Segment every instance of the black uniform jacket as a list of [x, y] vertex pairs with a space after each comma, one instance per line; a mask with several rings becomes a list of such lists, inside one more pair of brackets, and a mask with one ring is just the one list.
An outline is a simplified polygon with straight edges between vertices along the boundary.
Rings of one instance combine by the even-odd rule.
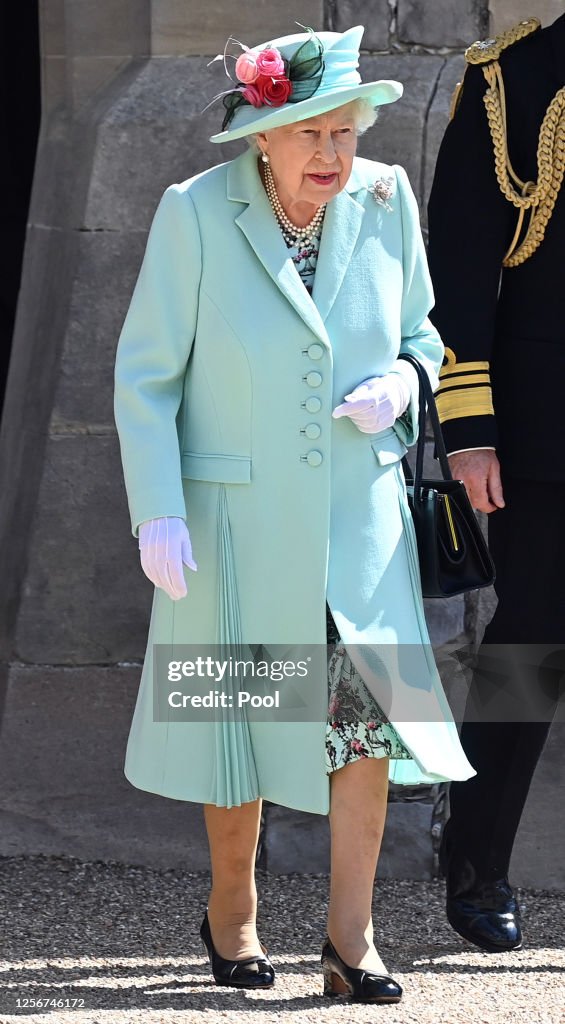
[[[436, 300], [431, 316], [446, 345], [440, 406], [448, 452], [484, 446], [496, 446], [503, 467], [510, 475], [537, 480], [565, 480], [565, 184], [561, 188], [545, 236], [538, 250], [519, 266], [502, 269], [502, 261], [514, 235], [519, 212], [502, 194], [495, 175], [494, 154], [483, 98], [487, 85], [480, 65], [467, 65], [458, 107], [442, 141], [429, 203], [429, 260]], [[506, 91], [509, 156], [515, 171], [523, 181], [537, 181], [537, 151], [539, 130], [548, 106], [565, 81], [565, 14], [550, 27], [538, 30], [503, 51], [499, 59]], [[492, 406], [488, 370], [492, 383]]]

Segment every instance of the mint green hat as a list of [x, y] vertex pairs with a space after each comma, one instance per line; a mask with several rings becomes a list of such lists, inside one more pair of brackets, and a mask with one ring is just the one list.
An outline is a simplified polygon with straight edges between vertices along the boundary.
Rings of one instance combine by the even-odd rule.
[[[367, 99], [374, 107], [394, 102], [402, 96], [403, 88], [401, 83], [391, 80], [381, 80], [363, 84], [358, 70], [360, 45], [365, 26], [356, 26], [342, 33], [331, 32], [305, 33], [290, 35], [253, 47], [254, 54], [269, 48], [278, 50], [285, 63], [288, 78], [294, 85], [289, 100], [279, 105], [264, 104], [257, 106], [239, 99], [240, 93], [230, 91], [239, 101], [229, 116], [229, 123], [226, 128], [210, 138], [210, 142], [217, 143], [239, 139], [256, 132], [264, 131], [325, 113], [359, 98]], [[300, 72], [293, 67], [292, 61], [305, 43], [317, 42], [320, 55], [317, 74], [314, 73], [314, 61], [300, 61]], [[312, 73], [304, 75], [304, 69], [311, 69]], [[245, 83], [238, 82], [239, 88], [245, 88]], [[307, 98], [299, 98], [306, 92]]]

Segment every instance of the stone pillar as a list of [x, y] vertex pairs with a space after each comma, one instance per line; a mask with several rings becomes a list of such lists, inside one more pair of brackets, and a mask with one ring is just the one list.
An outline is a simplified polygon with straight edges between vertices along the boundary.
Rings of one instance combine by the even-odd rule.
[[[0, 650], [3, 664], [8, 660], [62, 662], [68, 657], [57, 644], [55, 621], [73, 635], [71, 661], [82, 644], [89, 660], [107, 647], [90, 641], [88, 628], [73, 618], [73, 607], [103, 602], [112, 563], [96, 532], [99, 489], [93, 482], [88, 453], [116, 447], [110, 415], [99, 416], [85, 401], [72, 420], [58, 409], [61, 393], [84, 399], [86, 363], [76, 356], [83, 340], [93, 366], [106, 365], [106, 380], [99, 393], [106, 406], [113, 338], [102, 335], [104, 281], [84, 262], [86, 253], [100, 253], [108, 239], [88, 233], [84, 220], [95, 156], [97, 125], [139, 63], [138, 52], [150, 52], [149, 11], [145, 0], [125, 0], [99, 5], [62, 0], [41, 5], [42, 86], [43, 114], [30, 211], [22, 279], [4, 413], [0, 433], [0, 568], [3, 584], [0, 600]], [[85, 480], [89, 480], [94, 500], [84, 507], [78, 497]], [[26, 634], [26, 602], [30, 599], [33, 628]], [[14, 644], [13, 629], [19, 612], [19, 637]], [[116, 267], [108, 266], [106, 282], [116, 277]], [[99, 572], [100, 587], [97, 593], [91, 582]]]

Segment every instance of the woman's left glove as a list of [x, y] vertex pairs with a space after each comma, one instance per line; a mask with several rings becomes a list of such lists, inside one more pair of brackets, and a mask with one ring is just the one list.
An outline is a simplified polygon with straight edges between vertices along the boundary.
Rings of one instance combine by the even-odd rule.
[[356, 387], [353, 392], [345, 396], [345, 401], [334, 409], [332, 415], [335, 419], [348, 415], [360, 431], [367, 433], [377, 433], [392, 426], [397, 418], [406, 410], [410, 402], [411, 394], [408, 384], [399, 373], [390, 373], [380, 377], [369, 378]]
[[197, 572], [197, 566], [194, 560], [189, 532], [185, 521], [179, 517], [166, 516], [152, 519], [141, 523], [138, 531], [141, 565], [146, 575], [157, 587], [161, 587], [174, 601], [186, 596], [187, 592], [182, 563]]

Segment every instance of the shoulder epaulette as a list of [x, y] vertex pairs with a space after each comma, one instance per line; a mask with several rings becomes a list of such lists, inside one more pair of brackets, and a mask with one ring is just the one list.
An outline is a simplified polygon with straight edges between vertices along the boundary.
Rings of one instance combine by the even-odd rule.
[[[497, 62], [503, 51], [541, 28], [541, 23], [539, 19], [533, 17], [522, 21], [506, 31], [494, 37], [474, 42], [465, 52], [465, 60], [467, 65], [486, 65]], [[452, 96], [450, 108], [449, 119], [453, 119], [457, 110], [461, 96], [463, 84], [463, 78], [456, 86]]]
[[499, 59], [502, 52], [524, 38], [541, 28], [541, 21], [536, 18], [530, 18], [520, 22], [511, 28], [495, 37], [475, 42], [465, 51], [465, 59], [468, 64], [485, 64]]

